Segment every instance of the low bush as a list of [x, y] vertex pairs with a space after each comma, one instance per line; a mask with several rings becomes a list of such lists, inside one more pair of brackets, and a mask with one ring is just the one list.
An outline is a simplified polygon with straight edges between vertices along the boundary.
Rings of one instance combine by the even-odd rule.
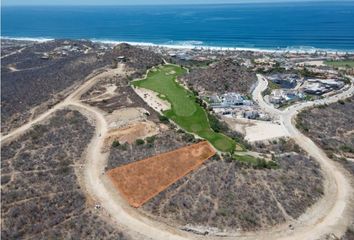
[[118, 140], [114, 140], [112, 143], [112, 147], [116, 147], [120, 146], [120, 144]]
[[146, 142], [142, 139], [138, 139], [135, 141], [136, 145], [142, 145]]

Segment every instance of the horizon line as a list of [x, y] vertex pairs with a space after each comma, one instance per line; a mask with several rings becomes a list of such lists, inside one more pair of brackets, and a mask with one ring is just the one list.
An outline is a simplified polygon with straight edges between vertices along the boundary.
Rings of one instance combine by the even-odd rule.
[[287, 1], [281, 0], [268, 0], [264, 1], [260, 0], [251, 0], [246, 2], [242, 1], [236, 2], [231, 2], [209, 3], [154, 3], [140, 4], [138, 3], [134, 4], [130, 3], [124, 4], [126, 3], [110, 4], [74, 4], [76, 3], [70, 4], [6, 4], [2, 3], [1, 8], [6, 7], [48, 7], [46, 6], [56, 7], [83, 6], [81, 7], [98, 6], [172, 6], [195, 5], [225, 5], [260, 4], [276, 4], [299, 3], [329, 3], [352, 2], [352, 0], [291, 0]]

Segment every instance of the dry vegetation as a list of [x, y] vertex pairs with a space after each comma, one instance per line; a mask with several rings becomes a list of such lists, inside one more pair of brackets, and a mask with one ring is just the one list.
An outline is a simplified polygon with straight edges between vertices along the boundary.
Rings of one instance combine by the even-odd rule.
[[[85, 80], [86, 77], [95, 70], [107, 65], [109, 61], [104, 61], [103, 59], [99, 59], [96, 52], [92, 52], [85, 54], [82, 52], [68, 52], [67, 55], [53, 55], [48, 59], [41, 59], [45, 52], [53, 52], [55, 48], [69, 45], [67, 41], [52, 41], [48, 42], [30, 45], [21, 52], [15, 54], [2, 59], [1, 65], [2, 69], [1, 74], [2, 82], [1, 97], [2, 132], [6, 132], [13, 128], [20, 126], [31, 117], [31, 109], [45, 103], [42, 110], [43, 112], [61, 99], [68, 93], [70, 87]], [[85, 44], [95, 49], [95, 46], [89, 42], [72, 41], [69, 43], [83, 49]], [[9, 71], [7, 66], [12, 66], [17, 71]]]
[[1, 56], [6, 56], [4, 55], [10, 54], [21, 49], [22, 48], [30, 45], [34, 42], [24, 41], [15, 41], [8, 39], [1, 39]]
[[[97, 72], [101, 69], [109, 67], [115, 67], [118, 56], [125, 56], [126, 60], [125, 65], [131, 70], [131, 75], [126, 77], [125, 86], [127, 88], [127, 78], [131, 79], [142, 76], [148, 68], [150, 68], [163, 62], [160, 56], [150, 51], [124, 44], [120, 44], [112, 49], [101, 49], [98, 44], [87, 41], [72, 41], [56, 40], [47, 42], [28, 45], [23, 51], [4, 58], [1, 63], [2, 71], [1, 70], [2, 86], [1, 113], [2, 117], [1, 124], [1, 131], [4, 133], [23, 124], [34, 114], [38, 114], [44, 111], [63, 99], [68, 94], [71, 92], [73, 86], [81, 83], [91, 74]], [[103, 107], [112, 109], [116, 106], [116, 102], [120, 102], [125, 97], [132, 94], [131, 89], [126, 89], [127, 94], [122, 96], [116, 96], [104, 102]], [[74, 47], [80, 49], [79, 51], [61, 50], [64, 47]], [[41, 59], [46, 53], [50, 53], [48, 59]], [[10, 51], [20, 49], [16, 45]], [[31, 111], [34, 107], [38, 107], [35, 111]], [[29, 91], [34, 94], [28, 94]]]
[[[315, 107], [301, 112], [298, 116], [297, 121], [297, 127], [312, 139], [317, 144], [328, 153], [327, 154], [331, 159], [336, 160], [354, 177], [354, 124], [353, 120], [354, 112], [354, 97], [351, 97], [345, 100], [341, 100], [332, 104], [319, 107]], [[352, 224], [341, 239], [346, 240], [354, 239], [354, 225]]]
[[170, 130], [164, 131], [160, 134], [154, 137], [148, 138], [141, 144], [136, 142], [133, 144], [127, 144], [127, 143], [117, 146], [112, 146], [109, 157], [108, 161], [107, 170], [126, 164], [162, 153], [174, 150], [181, 147], [188, 145], [188, 144], [197, 142], [198, 140], [194, 139], [193, 135], [188, 134], [181, 131], [176, 132], [175, 130], [171, 129]]
[[301, 130], [319, 145], [323, 149], [324, 149], [329, 157], [342, 163], [345, 168], [354, 176], [354, 162], [346, 159], [349, 158], [354, 159], [354, 123], [353, 119], [354, 113], [354, 97], [353, 97], [328, 105], [309, 109], [302, 112], [298, 115], [297, 123], [297, 127]]
[[38, 125], [15, 141], [2, 147], [1, 158], [1, 182], [2, 186], [1, 193], [2, 197], [1, 216], [1, 234], [3, 239], [127, 239], [123, 234], [100, 218], [98, 210], [94, 210], [93, 205], [89, 206], [85, 195], [79, 184], [77, 175], [83, 164], [81, 156], [93, 134], [94, 130], [84, 117], [75, 111], [63, 110], [57, 113], [43, 125]]
[[[317, 201], [322, 195], [323, 190], [322, 181], [322, 176], [319, 165], [311, 159], [303, 155], [293, 152], [299, 150], [290, 142], [280, 141], [272, 146], [262, 145], [263, 153], [272, 150], [280, 167], [276, 169], [269, 169], [257, 170], [235, 161], [225, 155], [223, 160], [215, 156], [202, 165], [199, 169], [181, 179], [143, 205], [141, 211], [153, 218], [175, 225], [183, 226], [189, 224], [196, 226], [216, 227], [222, 229], [233, 230], [237, 229], [248, 230], [260, 229], [281, 223], [288, 219], [299, 217], [306, 209]], [[143, 144], [128, 144], [112, 147], [107, 168], [109, 169], [129, 163], [163, 152], [169, 151], [188, 144], [188, 134], [169, 129], [156, 136], [152, 144], [147, 141]], [[281, 208], [285, 209], [284, 213]]]
[[[81, 98], [88, 104], [99, 108], [109, 113], [113, 112], [115, 110], [128, 107], [144, 107], [150, 114], [149, 120], [158, 120], [156, 112], [145, 103], [133, 90], [130, 85], [130, 81], [136, 78], [140, 78], [145, 74], [147, 69], [157, 65], [163, 63], [161, 56], [147, 50], [125, 44], [119, 44], [109, 53], [107, 53], [107, 56], [124, 56], [125, 58], [124, 64], [126, 71], [126, 75], [119, 75], [101, 80], [86, 93]], [[94, 97], [105, 94], [107, 85], [116, 86], [116, 88], [113, 95], [98, 100], [91, 99]]]
[[255, 84], [256, 80], [256, 75], [245, 67], [238, 64], [237, 61], [230, 59], [223, 59], [218, 62], [212, 64], [205, 68], [194, 69], [190, 73], [186, 75], [183, 79], [188, 85], [200, 92], [204, 91], [220, 93], [221, 94], [227, 92], [239, 92], [243, 94], [249, 94], [253, 85]]
[[[149, 120], [156, 121], [158, 120], [158, 114], [150, 107], [144, 102], [144, 100], [139, 97], [130, 86], [124, 84], [119, 81], [125, 81], [118, 77], [111, 80], [113, 81], [118, 81], [113, 84], [116, 84], [117, 88], [114, 93], [114, 96], [97, 101], [88, 100], [92, 97], [89, 93], [83, 96], [84, 102], [92, 106], [97, 107], [108, 113], [112, 113], [113, 111], [125, 108], [140, 107], [146, 109], [150, 114], [147, 119]], [[106, 84], [100, 82], [93, 89], [97, 92], [99, 88]], [[101, 93], [105, 92], [101, 89]]]
[[172, 151], [157, 155], [129, 164], [112, 169], [107, 173], [116, 187], [133, 207], [139, 207], [153, 197], [175, 182], [200, 166], [205, 161], [216, 153], [209, 143], [205, 141], [180, 148]]
[[[191, 224], [196, 226], [200, 225], [229, 230], [253, 230], [263, 228], [284, 222], [288, 218], [297, 218], [322, 195], [322, 185], [320, 172], [314, 162], [303, 156], [290, 154], [277, 160], [280, 166], [279, 170], [257, 170], [247, 167], [236, 161], [226, 161], [220, 160], [210, 161], [201, 169], [179, 181], [167, 190], [154, 198], [144, 206], [144, 210], [154, 215], [164, 218], [168, 221], [176, 221], [181, 225]], [[285, 209], [284, 213], [279, 206]]]
[[120, 56], [125, 57], [125, 63], [127, 67], [134, 71], [129, 77], [130, 79], [139, 78], [146, 73], [146, 71], [152, 67], [163, 63], [163, 59], [160, 55], [148, 50], [137, 47], [124, 43], [123, 43], [113, 47], [115, 48], [106, 55], [111, 55], [115, 57]]
[[354, 225], [352, 224], [353, 225], [349, 228], [348, 229], [345, 234], [341, 239], [342, 240], [350, 240], [354, 239]]

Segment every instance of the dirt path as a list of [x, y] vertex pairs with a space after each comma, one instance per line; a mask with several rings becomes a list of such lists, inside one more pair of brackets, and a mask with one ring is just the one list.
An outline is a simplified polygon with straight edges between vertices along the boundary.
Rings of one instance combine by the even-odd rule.
[[109, 75], [121, 74], [123, 70], [121, 65], [121, 67], [104, 72], [90, 79], [69, 95], [66, 99], [36, 118], [9, 133], [1, 138], [1, 144], [8, 142], [19, 136], [27, 131], [37, 124], [43, 121], [56, 111], [68, 107], [73, 108], [91, 119], [95, 122], [95, 133], [87, 149], [86, 156], [86, 164], [84, 174], [84, 178], [85, 186], [90, 195], [95, 201], [100, 203], [104, 209], [108, 212], [114, 222], [127, 231], [129, 235], [145, 236], [152, 239], [159, 239], [163, 240], [168, 239], [174, 240], [187, 239], [179, 234], [175, 233], [176, 230], [159, 223], [151, 221], [138, 215], [134, 210], [130, 208], [114, 189], [110, 182], [104, 173], [108, 154], [102, 151], [105, 137], [108, 131], [108, 124], [102, 112], [90, 106], [83, 104], [80, 100], [81, 95], [88, 91], [100, 78]]
[[[284, 126], [299, 145], [320, 163], [326, 176], [325, 189], [325, 196], [316, 204], [298, 219], [291, 222], [295, 230], [289, 229], [288, 223], [263, 231], [243, 233], [232, 233], [224, 235], [223, 239], [292, 239], [296, 240], [311, 239], [315, 239], [328, 233], [333, 233], [338, 236], [343, 235], [351, 219], [351, 202], [352, 190], [350, 184], [341, 171], [337, 169], [334, 163], [310, 140], [299, 132], [296, 129], [291, 121], [298, 111], [306, 107], [317, 104], [316, 102], [297, 105], [290, 110], [286, 109], [283, 113], [267, 105], [267, 109], [273, 114], [278, 116], [280, 122]], [[91, 183], [91, 188], [104, 207], [119, 224], [122, 224], [129, 229], [133, 229], [144, 236], [154, 239], [185, 239], [198, 238], [198, 236], [177, 231], [162, 224], [158, 223], [139, 215], [129, 208], [126, 203], [113, 189], [108, 179], [104, 176], [99, 176], [100, 172], [103, 171], [107, 157], [99, 153], [102, 141], [97, 140], [93, 140], [92, 154], [88, 154], [89, 157], [85, 176], [89, 179], [85, 182]], [[348, 93], [351, 94], [349, 90], [336, 97], [330, 99], [326, 99], [326, 103], [346, 97]], [[209, 236], [208, 239], [217, 239], [218, 237]], [[98, 131], [102, 132], [108, 126], [105, 126]], [[95, 138], [99, 139], [97, 133]], [[267, 85], [259, 85], [263, 87]], [[99, 158], [101, 162], [97, 161]]]
[[1, 137], [1, 144], [8, 142], [22, 134], [35, 125], [47, 118], [53, 113], [58, 110], [63, 108], [79, 100], [82, 94], [83, 94], [96, 84], [96, 82], [107, 75], [112, 76], [123, 71], [122, 66], [115, 69], [110, 69], [93, 77], [84, 83], [67, 97], [65, 100], [57, 104], [47, 111], [18, 128], [12, 131], [6, 135]]
[[322, 149], [321, 149], [313, 142], [299, 131], [295, 126], [294, 119], [299, 112], [308, 107], [332, 103], [345, 98], [352, 96], [354, 92], [353, 78], [351, 85], [347, 90], [330, 97], [311, 102], [300, 103], [289, 107], [282, 111], [273, 108], [264, 101], [261, 92], [267, 88], [267, 81], [260, 75], [258, 75], [259, 84], [254, 92], [254, 98], [265, 111], [279, 119], [280, 123], [286, 128], [289, 134], [302, 149], [319, 162], [325, 176], [325, 186], [324, 197], [304, 214], [298, 219], [298, 223], [294, 225], [295, 229], [292, 233], [287, 236], [287, 239], [315, 239], [326, 234], [334, 233], [337, 236], [342, 236], [346, 230], [352, 219], [352, 213], [354, 208], [353, 203], [353, 189], [345, 175], [336, 165], [333, 161], [329, 159]]
[[[336, 166], [313, 142], [297, 130], [294, 126], [293, 119], [297, 112], [308, 106], [333, 102], [353, 94], [354, 85], [343, 93], [317, 102], [306, 103], [295, 105], [286, 109], [282, 112], [271, 107], [264, 102], [261, 93], [268, 85], [259, 75], [259, 83], [253, 94], [254, 98], [264, 110], [277, 118], [299, 145], [320, 163], [326, 178], [325, 187], [325, 194], [323, 198], [297, 220], [294, 224], [294, 230], [288, 229], [288, 223], [263, 231], [227, 234], [219, 239], [292, 239], [296, 240], [315, 239], [325, 234], [334, 232], [338, 237], [342, 235], [351, 221], [351, 198], [354, 192], [344, 175]], [[104, 74], [112, 74], [121, 73], [122, 69], [118, 68], [104, 72], [87, 81], [71, 94], [66, 99], [35, 119], [14, 130], [2, 138], [2, 143], [9, 141], [23, 133], [36, 124], [44, 120], [56, 111], [65, 107], [73, 107], [94, 120], [96, 129], [95, 133], [87, 149], [84, 176], [84, 180], [87, 191], [93, 199], [101, 205], [115, 223], [133, 236], [143, 236], [147, 239], [169, 240], [190, 239], [218, 239], [218, 237], [206, 236], [201, 237], [169, 227], [162, 223], [153, 221], [141, 215], [131, 208], [127, 204], [114, 189], [104, 172], [108, 155], [102, 151], [105, 137], [108, 131], [108, 124], [101, 111], [80, 102], [80, 96], [90, 89]]]
[[30, 46], [26, 46], [24, 47], [19, 49], [15, 51], [9, 53], [5, 55], [1, 56], [1, 59], [11, 56], [15, 54], [20, 53], [28, 47]]

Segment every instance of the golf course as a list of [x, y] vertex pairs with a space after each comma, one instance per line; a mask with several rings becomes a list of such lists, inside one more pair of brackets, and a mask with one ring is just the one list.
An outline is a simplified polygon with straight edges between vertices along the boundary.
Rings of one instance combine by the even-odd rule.
[[350, 68], [354, 68], [354, 60], [342, 60], [338, 61], [325, 61], [324, 63], [329, 66], [335, 67]]
[[132, 81], [132, 86], [149, 89], [159, 94], [158, 96], [162, 99], [169, 101], [171, 105], [171, 109], [163, 112], [163, 114], [188, 132], [193, 133], [207, 140], [218, 150], [222, 152], [233, 152], [236, 144], [234, 140], [220, 133], [216, 133], [211, 129], [207, 115], [204, 109], [196, 102], [196, 98], [192, 92], [186, 89], [178, 83], [177, 84], [176, 78], [187, 71], [183, 68], [176, 65], [166, 64], [149, 70], [145, 79]]

